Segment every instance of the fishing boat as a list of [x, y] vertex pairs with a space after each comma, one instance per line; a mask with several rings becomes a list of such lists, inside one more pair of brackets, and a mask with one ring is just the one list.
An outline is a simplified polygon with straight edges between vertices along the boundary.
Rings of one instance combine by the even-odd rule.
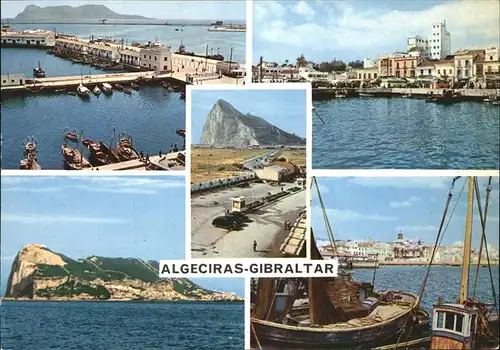
[[[259, 278], [255, 306], [252, 312], [250, 325], [253, 337], [258, 344], [267, 343], [282, 348], [294, 347], [299, 348], [366, 348], [382, 345], [413, 328], [419, 328], [429, 322], [425, 317], [425, 312], [419, 312], [421, 318], [411, 316], [418, 314], [417, 296], [403, 291], [391, 291], [375, 292], [373, 284], [356, 282], [352, 279], [350, 274], [340, 271], [338, 277], [308, 278], [302, 282], [297, 279], [289, 279]], [[303, 314], [295, 312], [295, 317], [290, 316], [297, 301], [304, 298], [307, 294], [308, 305]], [[311, 228], [311, 259], [322, 259], [318, 249]], [[325, 220], [331, 244], [335, 248], [335, 241], [327, 219]], [[319, 195], [319, 188], [313, 177]], [[322, 211], [327, 211], [322, 205]]]
[[361, 97], [376, 97], [376, 94], [370, 93], [364, 93], [360, 92], [359, 95]]
[[101, 93], [101, 91], [98, 86], [95, 86], [93, 90], [94, 95], [99, 96]]
[[139, 90], [140, 88], [141, 87], [137, 84], [132, 82], [131, 84], [131, 88], [135, 90]]
[[119, 70], [123, 70], [123, 65], [119, 64], [117, 65], [108, 65], [102, 66], [102, 69], [105, 70], [110, 71]]
[[89, 89], [82, 84], [81, 84], [77, 87], [76, 94], [80, 97], [86, 99], [90, 98], [91, 92]]
[[25, 158], [20, 161], [20, 170], [41, 170], [41, 166], [37, 162], [37, 150], [36, 146], [38, 142], [34, 137], [30, 137], [25, 141], [24, 154]]
[[113, 90], [113, 89], [111, 85], [107, 83], [103, 83], [101, 86], [102, 90], [104, 94], [108, 95], [112, 94]]
[[40, 61], [38, 61], [38, 68], [34, 68], [33, 71], [33, 73], [34, 77], [38, 78], [42, 78], [45, 77], [46, 73], [44, 69], [41, 66]]
[[459, 92], [454, 92], [451, 90], [448, 90], [444, 91], [442, 96], [437, 96], [435, 102], [439, 104], [447, 104], [445, 105], [452, 104], [463, 101], [462, 100], [462, 98]]
[[337, 98], [346, 98], [347, 96], [347, 94], [343, 93], [336, 93], [335, 96]]
[[86, 146], [90, 146], [88, 145], [95, 143], [94, 141], [88, 138], [82, 138], [82, 144]]
[[102, 149], [100, 143], [92, 142], [90, 142], [87, 146], [90, 153], [90, 161], [93, 166], [100, 166], [112, 163], [114, 163]]
[[130, 88], [125, 88], [124, 87], [123, 92], [127, 94], [132, 94], [132, 89]]
[[114, 86], [116, 90], [122, 91], [124, 90], [124, 86], [120, 84], [115, 84]]
[[65, 144], [62, 144], [62, 153], [64, 160], [65, 164], [65, 168], [72, 170], [80, 170], [91, 167], [91, 164], [83, 157], [82, 153], [75, 148], [72, 148]]
[[69, 129], [67, 128], [65, 128], [64, 133], [64, 138], [68, 140], [76, 142], [77, 140], [78, 142], [78, 136], [76, 130], [74, 131], [69, 131]]
[[132, 137], [124, 133], [123, 133], [119, 135], [119, 140], [118, 144], [115, 149], [115, 151], [119, 159], [119, 161], [127, 161], [136, 159], [140, 158], [138, 153], [134, 148], [132, 144]]
[[180, 136], [185, 138], [185, 134], [186, 130], [184, 129], [177, 129], [176, 132], [176, 134]]

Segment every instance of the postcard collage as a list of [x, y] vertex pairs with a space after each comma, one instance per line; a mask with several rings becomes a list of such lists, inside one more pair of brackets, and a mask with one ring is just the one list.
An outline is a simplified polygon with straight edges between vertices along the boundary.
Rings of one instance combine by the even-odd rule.
[[[437, 0], [433, 2], [401, 1], [114, 1], [2, 1], [1, 26], [1, 349], [499, 349], [499, 329], [500, 9], [498, 1]], [[328, 261], [338, 264], [337, 274], [312, 276], [197, 272], [186, 277], [162, 276], [162, 260], [190, 263], [274, 263]]]

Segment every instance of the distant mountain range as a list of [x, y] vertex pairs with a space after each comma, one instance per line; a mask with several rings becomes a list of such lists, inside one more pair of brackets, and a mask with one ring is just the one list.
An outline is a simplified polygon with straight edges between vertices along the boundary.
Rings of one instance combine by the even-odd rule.
[[133, 258], [112, 258], [92, 256], [84, 259], [75, 260], [59, 253], [55, 253], [43, 245], [37, 244], [28, 244], [19, 251], [14, 261], [10, 272], [5, 295], [5, 299], [36, 300], [195, 300], [218, 301], [238, 301], [243, 300], [234, 293], [227, 293], [208, 290], [185, 278], [159, 278], [159, 263], [155, 261], [149, 261]]
[[254, 115], [242, 113], [225, 100], [218, 100], [214, 105], [208, 116], [203, 129], [201, 140], [201, 144], [215, 146], [268, 146], [279, 145], [298, 146], [307, 144], [305, 138], [287, 132], [271, 124], [262, 118]]
[[29, 5], [13, 19], [16, 21], [42, 21], [55, 20], [68, 22], [70, 21], [107, 19], [136, 20], [146, 20], [151, 18], [135, 15], [127, 15], [119, 14], [102, 5], [84, 5], [76, 7], [68, 6], [55, 6], [41, 7], [34, 5]]

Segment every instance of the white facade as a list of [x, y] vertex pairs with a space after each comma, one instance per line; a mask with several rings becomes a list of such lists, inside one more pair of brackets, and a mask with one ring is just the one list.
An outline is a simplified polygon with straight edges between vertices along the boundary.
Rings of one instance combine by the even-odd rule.
[[1, 86], [13, 86], [24, 85], [25, 83], [25, 75], [21, 73], [17, 73], [15, 74], [11, 74], [1, 75]]
[[439, 78], [451, 78], [455, 76], [455, 65], [453, 60], [448, 60], [450, 61], [444, 61], [436, 62], [435, 65], [435, 76]]
[[493, 47], [491, 48], [489, 48], [485, 49], [485, 62], [499, 61], [500, 60], [499, 55], [499, 48]]
[[430, 54], [429, 46], [429, 42], [428, 38], [422, 36], [416, 35], [407, 39], [407, 49], [410, 54], [416, 55], [416, 51], [417, 52], [427, 58]]
[[119, 59], [120, 55], [117, 47], [115, 46], [94, 43], [92, 44], [89, 43], [87, 48], [87, 52], [91, 55], [98, 57], [106, 58], [106, 59], [115, 61]]
[[53, 32], [37, 30], [38, 31], [29, 30], [20, 32], [8, 31], [1, 31], [1, 45], [37, 46], [46, 47], [51, 47], [55, 45], [55, 37]]
[[370, 68], [377, 67], [377, 60], [373, 60], [371, 59], [365, 58], [363, 62], [363, 68]]
[[474, 53], [470, 51], [466, 51], [461, 53], [457, 53], [454, 58], [455, 74], [456, 79], [467, 79], [473, 77], [473, 67]]
[[447, 56], [451, 54], [451, 37], [449, 33], [446, 28], [446, 21], [442, 22], [444, 23], [433, 24], [432, 32], [432, 36], [429, 38], [428, 42], [430, 49], [432, 59], [443, 59]]
[[126, 64], [137, 67], [140, 66], [140, 52], [135, 50], [131, 50], [125, 49], [119, 51], [120, 57], [120, 62], [124, 64]]
[[419, 65], [416, 69], [416, 76], [419, 77], [436, 77], [436, 68], [435, 64], [431, 63], [426, 63]]
[[153, 70], [159, 73], [159, 72], [172, 71], [172, 53], [167, 46], [150, 46], [145, 48], [141, 48], [140, 53], [140, 60], [141, 68]]
[[315, 70], [315, 69], [308, 67], [303, 67], [299, 68], [299, 75], [304, 78], [308, 81], [310, 82], [319, 81], [328, 81], [328, 73], [326, 72], [320, 72]]

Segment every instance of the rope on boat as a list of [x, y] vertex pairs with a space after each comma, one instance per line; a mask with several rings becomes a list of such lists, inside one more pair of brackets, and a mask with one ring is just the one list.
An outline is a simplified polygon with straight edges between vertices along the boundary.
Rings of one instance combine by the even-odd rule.
[[252, 321], [250, 321], [250, 323], [251, 329], [256, 340], [258, 346], [260, 350], [262, 350], [263, 349], [261, 345], [256, 332]]
[[484, 217], [483, 214], [481, 204], [481, 200], [479, 191], [479, 187], [477, 177], [475, 177], [474, 182], [475, 187], [476, 191], [476, 196], [478, 204], [478, 209], [481, 221], [482, 231], [482, 235], [477, 267], [473, 295], [473, 301], [475, 298], [476, 288], [479, 275], [480, 262], [482, 251], [481, 249], [484, 241], [484, 243], [487, 259], [493, 296], [495, 310], [498, 312], [497, 300], [496, 295], [491, 267], [486, 236], [485, 232], [486, 230], [486, 219], [488, 210], [489, 198], [491, 191], [491, 182], [492, 178], [490, 175], [489, 180], [487, 187], [487, 193], [485, 201], [485, 206]]
[[[455, 183], [460, 177], [458, 176], [453, 179], [449, 191], [447, 200], [445, 206], [435, 243], [425, 276], [419, 291], [415, 305], [412, 312], [409, 313], [402, 328], [397, 341], [393, 349], [397, 349], [402, 337], [405, 333], [406, 327], [414, 311], [417, 310], [423, 297], [425, 289], [426, 284], [429, 276], [432, 264], [435, 257], [436, 252], [447, 228], [453, 214], [458, 203], [458, 199], [456, 202], [447, 224], [443, 232], [443, 227], [446, 220], [447, 214], [451, 200], [453, 196], [453, 191]], [[465, 182], [460, 193], [461, 195], [465, 186]], [[407, 335], [409, 335], [413, 329], [413, 323], [412, 327]]]

